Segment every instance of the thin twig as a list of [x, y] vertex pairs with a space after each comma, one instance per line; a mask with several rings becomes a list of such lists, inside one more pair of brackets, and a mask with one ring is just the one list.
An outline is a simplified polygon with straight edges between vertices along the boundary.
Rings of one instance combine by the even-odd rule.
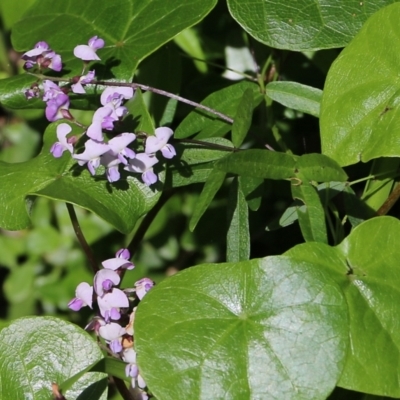
[[200, 140], [194, 139], [179, 139], [178, 138], [179, 142], [197, 144], [211, 149], [222, 150], [233, 152], [241, 151], [241, 149], [235, 147], [231, 147], [215, 143], [205, 142]]
[[400, 184], [397, 184], [397, 185], [393, 191], [390, 195], [386, 200], [382, 206], [378, 209], [376, 214], [379, 216], [386, 215], [398, 200], [400, 197]]
[[74, 231], [79, 242], [86, 255], [92, 270], [94, 274], [99, 270], [98, 265], [95, 258], [93, 253], [84, 236], [79, 224], [73, 205], [69, 203], [66, 203], [67, 208], [71, 221]]
[[146, 85], [137, 83], [112, 82], [102, 81], [98, 81], [94, 80], [89, 83], [91, 84], [107, 86], [117, 86], [126, 87], [139, 88], [143, 90], [148, 91], [168, 97], [192, 106], [206, 111], [215, 115], [229, 123], [232, 124], [234, 120], [228, 116], [215, 110], [211, 108], [182, 97], [169, 92]]
[[[182, 97], [169, 92], [146, 85], [137, 83], [116, 82], [102, 81], [92, 80], [89, 84], [105, 86], [109, 86], [130, 87], [134, 89], [139, 88], [143, 90], [148, 91], [168, 97], [192, 106], [206, 111], [210, 113], [215, 115], [221, 119], [233, 125], [234, 120], [230, 117], [211, 108], [201, 104]], [[46, 79], [57, 82], [61, 82], [72, 83], [72, 79], [59, 78], [55, 77], [50, 77], [42, 74], [30, 73], [29, 74], [43, 80]]]

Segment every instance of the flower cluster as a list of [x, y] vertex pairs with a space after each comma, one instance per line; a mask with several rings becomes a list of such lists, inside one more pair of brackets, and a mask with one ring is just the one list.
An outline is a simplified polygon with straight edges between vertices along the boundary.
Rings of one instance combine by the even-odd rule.
[[134, 330], [133, 326], [137, 304], [153, 286], [154, 282], [148, 278], [144, 278], [136, 282], [133, 289], [120, 290], [119, 286], [121, 279], [122, 270], [130, 270], [135, 267], [129, 260], [131, 255], [127, 249], [120, 249], [113, 258], [102, 262], [103, 269], [99, 270], [94, 277], [93, 286], [84, 281], [78, 285], [75, 293], [76, 297], [70, 301], [68, 305], [70, 309], [77, 311], [86, 306], [93, 308], [93, 303], [96, 302], [99, 312], [88, 325], [86, 329], [92, 329], [105, 342], [108, 349], [114, 356], [119, 358], [127, 364], [125, 370], [126, 376], [131, 378], [132, 387], [138, 387], [142, 394], [142, 400], [148, 399], [144, 390], [146, 384], [139, 372], [136, 362], [136, 353], [134, 349]]
[[[93, 175], [97, 174], [97, 170], [100, 166], [104, 167], [108, 182], [117, 182], [120, 178], [120, 164], [126, 172], [135, 173], [140, 173], [144, 183], [149, 186], [157, 182], [158, 177], [153, 168], [159, 161], [155, 154], [160, 151], [164, 158], [171, 159], [177, 154], [174, 148], [168, 141], [174, 133], [169, 127], [160, 127], [155, 130], [154, 135], [145, 135], [144, 152], [138, 153], [131, 148], [138, 136], [132, 132], [115, 132], [116, 124], [129, 112], [123, 103], [133, 98], [134, 90], [130, 87], [108, 86], [101, 95], [100, 99], [101, 107], [96, 110], [90, 124], [80, 136], [71, 135], [72, 129], [68, 123], [60, 123], [56, 128], [57, 140], [52, 146], [50, 150], [54, 157], [61, 157], [65, 151], [69, 152], [81, 167], [86, 165], [89, 171]], [[101, 60], [96, 52], [105, 46], [104, 40], [95, 36], [88, 41], [88, 45], [77, 45], [74, 50], [74, 55], [84, 61], [84, 68], [81, 76], [74, 77], [71, 83], [61, 87], [49, 79], [43, 81], [43, 95], [37, 83], [25, 92], [26, 98], [41, 97], [46, 103], [45, 116], [51, 122], [65, 119], [82, 127], [69, 111], [70, 103], [69, 93], [85, 94], [85, 85], [95, 82], [95, 70], [85, 73], [88, 62]], [[59, 72], [62, 68], [61, 57], [53, 52], [46, 42], [38, 42], [34, 48], [26, 53], [21, 57], [26, 60], [25, 69], [31, 68], [36, 64], [40, 69], [45, 68], [51, 68]], [[80, 153], [75, 152], [75, 145], [84, 134], [87, 138], [84, 147], [84, 151]]]

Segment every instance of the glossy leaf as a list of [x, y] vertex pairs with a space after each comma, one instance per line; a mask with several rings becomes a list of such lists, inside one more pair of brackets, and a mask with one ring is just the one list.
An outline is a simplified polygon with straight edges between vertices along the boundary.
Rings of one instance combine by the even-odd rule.
[[80, 372], [88, 369], [103, 357], [97, 343], [82, 329], [72, 324], [53, 317], [27, 317], [16, 320], [0, 332], [0, 399], [28, 399], [39, 400], [51, 398], [51, 382], [57, 383], [61, 387], [64, 382], [75, 376], [76, 382], [68, 382], [73, 385], [64, 393], [67, 398], [72, 400], [77, 399], [82, 392], [91, 392], [91, 400], [107, 399], [107, 392], [106, 375], [101, 373], [88, 373], [80, 377]]
[[400, 39], [397, 34], [397, 22], [400, 17], [400, 4], [396, 3], [383, 9], [371, 17], [365, 24], [359, 33], [337, 59], [330, 70], [325, 85], [321, 109], [321, 137], [323, 153], [336, 160], [340, 165], [344, 166], [385, 156], [394, 157], [400, 157], [400, 148], [398, 140], [398, 133], [400, 125], [400, 84], [397, 79], [400, 62]]
[[249, 34], [261, 42], [271, 47], [298, 51], [303, 50], [314, 50], [338, 47], [343, 47], [354, 37], [368, 17], [386, 5], [393, 3], [393, 0], [376, 0], [372, 2], [355, 0], [300, 0], [293, 3], [276, 0], [256, 0], [249, 3], [238, 0], [227, 0], [230, 13]]
[[399, 327], [400, 301], [400, 274], [398, 266], [400, 255], [398, 240], [400, 233], [400, 221], [391, 217], [381, 217], [371, 219], [357, 226], [347, 238], [338, 246], [333, 248], [320, 243], [309, 243], [292, 248], [286, 255], [303, 261], [317, 264], [319, 268], [330, 272], [342, 289], [349, 307], [350, 340], [352, 344], [348, 353], [346, 364], [338, 385], [352, 390], [384, 396], [400, 398], [400, 391], [398, 383], [400, 376], [396, 361], [400, 355], [400, 331]]
[[135, 319], [135, 346], [138, 353], [139, 367], [147, 384], [156, 397], [164, 400], [171, 399], [228, 398], [234, 400], [271, 398], [293, 400], [325, 399], [333, 388], [341, 372], [348, 342], [347, 317], [346, 305], [339, 289], [324, 272], [309, 263], [293, 261], [290, 257], [272, 257], [264, 259], [225, 264], [208, 264], [187, 269], [163, 281], [148, 293], [138, 308]]
[[14, 48], [18, 51], [26, 51], [32, 48], [37, 41], [46, 40], [54, 50], [62, 55], [63, 61], [71, 71], [73, 75], [79, 74], [82, 67], [80, 60], [75, 60], [73, 56], [70, 37], [73, 32], [75, 44], [86, 44], [90, 38], [96, 35], [104, 39], [106, 44], [104, 48], [98, 51], [98, 55], [107, 66], [105, 77], [128, 81], [132, 79], [138, 64], [142, 60], [180, 32], [202, 20], [216, 4], [216, 0], [191, 0], [176, 7], [176, 3], [172, 0], [148, 0], [144, 2], [140, 0], [116, 0], [111, 3], [89, 0], [84, 2], [77, 0], [67, 0], [55, 3], [50, 0], [40, 0], [35, 3], [33, 7], [29, 9], [24, 18], [14, 26], [12, 37]]
[[320, 106], [322, 95], [322, 90], [305, 85], [295, 82], [275, 81], [277, 82], [270, 82], [266, 87], [266, 93], [269, 98], [287, 107], [318, 117], [320, 112]]
[[154, 131], [155, 129], [153, 121], [145, 104], [141, 90], [137, 88], [134, 98], [127, 103], [127, 107], [131, 115], [135, 117], [133, 122], [136, 122], [135, 130], [131, 130], [134, 132], [143, 132], [149, 135], [154, 135]]
[[249, 223], [248, 206], [243, 192], [241, 188], [240, 178], [236, 177], [230, 187], [228, 199], [228, 226], [227, 239], [226, 262], [236, 262], [249, 260], [250, 256], [250, 238]]
[[320, 182], [337, 181], [345, 181], [348, 177], [341, 167], [333, 160], [321, 154], [306, 154], [300, 157], [282, 153], [266, 150], [251, 149], [233, 153], [218, 161], [217, 168], [223, 171], [245, 176], [250, 176], [267, 179], [290, 179], [316, 181]]
[[298, 184], [291, 183], [292, 197], [301, 201], [306, 206], [304, 207], [300, 206], [296, 208], [298, 219], [304, 240], [308, 242], [311, 241], [326, 243], [328, 242], [326, 229], [324, 208], [321, 203], [320, 198], [315, 187], [309, 183], [305, 182]]
[[56, 124], [50, 124], [45, 133], [45, 144], [39, 156], [27, 162], [15, 164], [0, 163], [0, 184], [3, 189], [0, 193], [0, 226], [6, 229], [15, 230], [26, 228], [30, 224], [29, 213], [32, 202], [32, 196], [42, 196], [75, 204], [92, 211], [121, 231], [127, 233], [132, 230], [137, 220], [155, 204], [160, 194], [157, 189], [150, 188], [141, 183], [139, 175], [128, 175], [122, 174], [121, 180], [113, 184], [108, 183], [104, 175], [97, 177], [91, 176], [85, 167], [79, 167], [65, 152], [61, 159], [54, 159], [49, 150], [56, 137]]
[[209, 206], [217, 192], [222, 185], [225, 179], [226, 173], [216, 170], [209, 175], [205, 184], [198, 200], [192, 216], [189, 223], [189, 228], [192, 232], [194, 230], [198, 222], [202, 216]]
[[232, 127], [232, 141], [235, 147], [239, 148], [246, 136], [251, 125], [252, 120], [253, 104], [253, 92], [250, 88], [246, 89], [240, 102], [236, 113]]
[[[200, 139], [214, 137], [219, 137], [224, 135], [232, 129], [232, 125], [212, 114], [200, 109], [195, 109], [182, 121], [176, 130], [175, 135], [176, 138], [186, 138], [192, 135], [196, 134], [196, 138]], [[252, 90], [254, 98], [253, 106], [256, 107], [262, 100], [262, 96], [259, 87], [254, 83], [243, 81], [215, 92], [211, 94], [200, 103], [211, 108], [232, 118], [234, 117], [244, 93], [248, 89]]]

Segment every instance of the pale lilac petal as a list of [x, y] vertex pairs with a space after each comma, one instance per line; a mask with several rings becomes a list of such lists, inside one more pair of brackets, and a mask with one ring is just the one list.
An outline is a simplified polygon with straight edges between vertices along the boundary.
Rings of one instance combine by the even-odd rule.
[[151, 168], [158, 162], [158, 159], [153, 155], [148, 154], [144, 153], [140, 153], [135, 155], [137, 156], [132, 160], [131, 159], [128, 166], [124, 168], [130, 172], [142, 173]]
[[103, 39], [99, 38], [97, 37], [99, 36], [95, 36], [91, 38], [90, 38], [88, 43], [90, 47], [97, 51], [99, 49], [104, 47], [105, 43]]
[[119, 250], [118, 250], [115, 255], [117, 258], [121, 258], [127, 260], [131, 259], [130, 258], [130, 253], [128, 249], [124, 248], [123, 248]]
[[147, 278], [143, 278], [135, 283], [135, 285], [136, 293], [139, 299], [142, 300], [146, 293], [154, 286], [154, 282], [151, 279]]
[[58, 72], [62, 70], [62, 60], [60, 55], [56, 54], [52, 57], [51, 61], [47, 67], [53, 70]]
[[136, 139], [136, 135], [132, 133], [128, 133], [126, 132], [116, 136], [110, 140], [109, 139], [108, 146], [109, 144], [111, 150], [115, 153], [119, 153], [124, 149], [131, 143]]
[[136, 363], [136, 353], [134, 349], [132, 348], [128, 348], [123, 351], [122, 358], [125, 362], [133, 364]]
[[61, 111], [62, 109], [67, 110], [68, 110], [70, 102], [69, 97], [63, 93], [59, 93], [55, 98], [50, 99], [47, 103], [45, 113], [46, 117], [48, 121], [53, 122], [55, 121], [63, 118], [63, 115]]
[[76, 57], [85, 61], [100, 60], [100, 59], [97, 55], [95, 50], [91, 47], [87, 45], [79, 45], [75, 47], [73, 52], [75, 57]]
[[176, 154], [175, 148], [170, 144], [166, 144], [161, 150], [162, 155], [166, 158], [168, 159], [172, 159]]
[[115, 339], [114, 340], [113, 339], [109, 345], [110, 350], [115, 354], [117, 354], [121, 352], [123, 348], [120, 341], [121, 340]]
[[68, 304], [68, 308], [69, 308], [74, 311], [78, 311], [85, 305], [83, 301], [83, 300], [77, 298], [73, 298]]
[[34, 49], [28, 51], [24, 53], [21, 57], [21, 58], [25, 60], [32, 57], [36, 57], [43, 54], [43, 52], [49, 51], [50, 49], [49, 45], [46, 42], [42, 41], [40, 42], [39, 42], [35, 45]]
[[72, 84], [71, 86], [72, 92], [76, 93], [77, 94], [84, 94], [86, 93], [84, 88], [80, 82], [75, 83], [77, 84]]
[[114, 94], [120, 95], [126, 100], [130, 99], [132, 98], [134, 93], [133, 88], [129, 87], [108, 87], [102, 92], [100, 100], [102, 105], [104, 106], [112, 100]]
[[97, 272], [94, 278], [94, 289], [98, 296], [103, 296], [104, 292], [103, 282], [107, 280], [111, 282], [112, 282], [112, 284], [116, 286], [120, 283], [120, 277], [115, 271], [108, 269], [102, 269]]
[[127, 308], [129, 305], [129, 301], [127, 297], [123, 291], [119, 289], [115, 288], [110, 292], [106, 293], [103, 297], [98, 297], [97, 302], [102, 316], [105, 317], [110, 314], [111, 310], [114, 308], [118, 309], [121, 308]]
[[137, 378], [138, 384], [139, 387], [142, 388], [142, 389], [146, 387], [146, 384], [142, 376], [139, 374]]
[[130, 262], [124, 259], [120, 258], [111, 258], [113, 259], [109, 259], [102, 262], [103, 267], [107, 269], [114, 270], [114, 271], [119, 268], [121, 268], [125, 265], [127, 264], [131, 264]]
[[152, 168], [142, 174], [142, 179], [144, 183], [148, 186], [150, 186], [158, 181], [158, 177], [157, 174], [155, 174]]
[[112, 322], [107, 324], [100, 327], [99, 329], [99, 333], [100, 335], [104, 340], [109, 341], [115, 340], [119, 338], [123, 335], [125, 334], [125, 329], [121, 327], [118, 323], [117, 323]]
[[118, 166], [113, 166], [108, 168], [107, 167], [106, 174], [107, 179], [110, 183], [117, 182], [120, 178], [120, 174]]

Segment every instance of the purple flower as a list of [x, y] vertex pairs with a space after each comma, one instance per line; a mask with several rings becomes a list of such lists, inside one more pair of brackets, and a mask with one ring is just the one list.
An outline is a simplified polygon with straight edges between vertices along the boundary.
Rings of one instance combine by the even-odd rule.
[[109, 345], [111, 351], [115, 354], [117, 354], [121, 352], [123, 348], [120, 340], [119, 339], [115, 339], [111, 341]]
[[114, 87], [110, 86], [105, 89], [101, 95], [100, 101], [103, 106], [108, 105], [113, 102], [120, 105], [124, 99], [127, 100], [132, 98], [134, 93], [133, 88], [129, 87]]
[[97, 50], [103, 48], [105, 43], [103, 39], [99, 38], [97, 37], [99, 36], [95, 36], [90, 39], [89, 40], [88, 45], [79, 45], [74, 48], [74, 56], [85, 61], [100, 60], [96, 53]]
[[118, 181], [120, 178], [119, 165], [121, 162], [115, 153], [111, 151], [108, 151], [108, 152], [102, 155], [100, 159], [100, 163], [106, 168], [106, 174], [107, 180], [111, 183]]
[[150, 154], [158, 152], [156, 151], [161, 151], [164, 157], [168, 159], [172, 158], [176, 155], [176, 151], [172, 145], [167, 143], [170, 138], [173, 134], [173, 132], [170, 128], [166, 127], [160, 127], [155, 130], [155, 136], [149, 136], [146, 140], [145, 153]]
[[57, 126], [57, 134], [58, 142], [54, 143], [51, 148], [50, 151], [56, 159], [62, 156], [63, 152], [67, 150], [72, 154], [73, 152], [73, 146], [71, 142], [67, 139], [67, 135], [71, 132], [72, 128], [67, 124], [66, 123], [62, 123]]
[[110, 319], [117, 320], [120, 318], [120, 308], [125, 308], [129, 307], [129, 301], [127, 297], [123, 291], [114, 287], [111, 292], [106, 293], [102, 296], [97, 298], [97, 300], [101, 315], [103, 316], [106, 321], [109, 321]]
[[89, 71], [87, 74], [80, 77], [79, 76], [79, 80], [76, 83], [71, 85], [71, 88], [74, 93], [80, 94], [84, 94], [86, 93], [84, 88], [82, 84], [87, 84], [91, 82], [95, 77], [95, 71], [93, 70], [94, 71]]
[[68, 307], [73, 310], [76, 311], [80, 310], [83, 306], [88, 306], [92, 309], [93, 293], [93, 287], [88, 284], [89, 283], [83, 282], [77, 286], [75, 294], [77, 296], [68, 303]]
[[38, 64], [39, 68], [43, 67], [52, 69], [59, 72], [62, 68], [62, 61], [60, 56], [50, 49], [49, 45], [45, 41], [40, 41], [35, 45], [34, 49], [30, 50], [23, 54], [21, 58], [26, 61], [24, 68], [29, 69]]
[[141, 376], [139, 372], [138, 368], [135, 363], [129, 363], [125, 368], [125, 373], [127, 377], [131, 377], [132, 378], [131, 382], [132, 388], [136, 387], [136, 380], [138, 385], [141, 388], [145, 388], [146, 384], [144, 380]]
[[130, 258], [130, 254], [129, 250], [125, 248], [121, 248], [121, 249], [117, 251], [115, 255], [117, 258], [121, 258], [127, 260], [131, 259]]
[[120, 283], [120, 277], [115, 271], [108, 269], [102, 269], [97, 272], [94, 278], [94, 289], [98, 296], [103, 296], [105, 292], [109, 292], [112, 288]]
[[152, 167], [159, 161], [153, 154], [140, 153], [135, 155], [137, 156], [134, 159], [129, 161], [129, 165], [127, 165], [124, 169], [130, 172], [138, 173], [142, 173], [142, 180], [148, 187], [158, 181], [158, 176], [154, 172]]
[[99, 167], [100, 163], [100, 156], [107, 152], [109, 150], [109, 146], [107, 144], [89, 139], [85, 144], [85, 151], [82, 153], [73, 155], [73, 158], [77, 160], [79, 165], [82, 166], [87, 163], [88, 171], [93, 175], [95, 175], [95, 170]]
[[64, 93], [58, 85], [53, 82], [49, 80], [44, 80], [43, 83], [43, 87], [44, 91], [43, 100], [47, 102], [48, 101], [52, 99], [54, 99], [59, 95]]
[[134, 284], [136, 291], [137, 297], [141, 300], [142, 300], [146, 293], [154, 286], [154, 282], [151, 279], [147, 278], [142, 278], [142, 279], [134, 283], [136, 284]]
[[123, 361], [133, 364], [136, 363], [136, 354], [135, 350], [131, 347], [132, 348], [124, 349], [122, 356]]
[[45, 113], [46, 117], [48, 121], [53, 122], [60, 119], [65, 118], [69, 112], [68, 111], [69, 106], [70, 102], [69, 98], [65, 93], [60, 93], [55, 97], [50, 99], [47, 103]]

